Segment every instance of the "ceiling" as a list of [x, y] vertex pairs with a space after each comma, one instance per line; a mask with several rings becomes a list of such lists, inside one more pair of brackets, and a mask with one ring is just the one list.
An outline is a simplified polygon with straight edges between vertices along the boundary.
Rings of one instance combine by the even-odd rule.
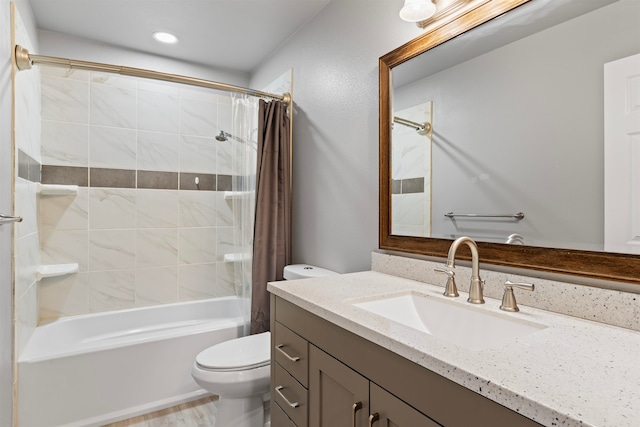
[[[271, 53], [332, 0], [30, 0], [38, 28], [95, 40], [135, 50], [207, 65], [212, 67], [251, 72]], [[155, 31], [165, 31], [178, 35], [179, 41], [176, 45], [164, 45], [154, 40], [151, 36]]]

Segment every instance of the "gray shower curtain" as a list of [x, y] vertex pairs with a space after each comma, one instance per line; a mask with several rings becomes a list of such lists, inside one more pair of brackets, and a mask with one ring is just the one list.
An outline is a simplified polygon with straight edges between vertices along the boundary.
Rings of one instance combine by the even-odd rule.
[[260, 99], [259, 110], [256, 184], [256, 199], [252, 265], [251, 334], [261, 333], [270, 330], [270, 312], [269, 295], [266, 289], [267, 282], [283, 279], [283, 267], [291, 263], [291, 219], [290, 215], [291, 197], [290, 190], [291, 184], [289, 118], [286, 113], [286, 103], [279, 101], [266, 102]]

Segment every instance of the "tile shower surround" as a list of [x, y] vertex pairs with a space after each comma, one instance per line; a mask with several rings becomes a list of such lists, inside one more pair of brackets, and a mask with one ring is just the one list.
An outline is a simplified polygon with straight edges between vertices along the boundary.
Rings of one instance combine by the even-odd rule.
[[[40, 73], [37, 68], [28, 73], [17, 73], [14, 78], [15, 97], [14, 120], [15, 165], [14, 208], [15, 214], [22, 217], [23, 221], [14, 225], [14, 247], [15, 283], [14, 292], [16, 353], [20, 354], [38, 324], [38, 284], [35, 279], [35, 267], [40, 264], [39, 235], [37, 220], [37, 210], [36, 183], [40, 178], [41, 151], [40, 134]], [[22, 21], [18, 6], [14, 5], [15, 12], [14, 21], [15, 42], [32, 51], [34, 46]]]
[[42, 68], [42, 182], [50, 184], [74, 184], [79, 186], [78, 194], [67, 196], [40, 196], [39, 201], [42, 264], [78, 262], [78, 274], [42, 280], [39, 290], [40, 321], [45, 322], [64, 316], [215, 297], [235, 294], [234, 263], [224, 263], [224, 254], [234, 252], [233, 237], [238, 230], [231, 200], [224, 200], [224, 191], [230, 190], [234, 175], [233, 140], [218, 142], [214, 137], [221, 129], [232, 133], [231, 101], [228, 96], [178, 85], [84, 71], [73, 71]]

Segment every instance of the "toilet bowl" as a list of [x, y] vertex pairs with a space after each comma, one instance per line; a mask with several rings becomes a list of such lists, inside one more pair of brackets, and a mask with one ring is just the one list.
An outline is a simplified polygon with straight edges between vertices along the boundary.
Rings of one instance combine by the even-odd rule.
[[198, 354], [192, 369], [192, 375], [194, 379], [202, 388], [219, 396], [216, 427], [262, 427], [264, 423], [263, 395], [269, 391], [270, 373], [270, 331], [259, 334], [251, 335], [231, 340], [212, 346]]
[[[263, 427], [264, 423], [263, 401], [265, 395], [269, 392], [270, 380], [270, 331], [226, 341], [208, 348], [198, 354], [192, 368], [192, 377], [204, 389], [219, 396], [216, 427]], [[331, 276], [338, 273], [312, 266], [298, 264], [285, 267], [283, 275], [286, 280]]]

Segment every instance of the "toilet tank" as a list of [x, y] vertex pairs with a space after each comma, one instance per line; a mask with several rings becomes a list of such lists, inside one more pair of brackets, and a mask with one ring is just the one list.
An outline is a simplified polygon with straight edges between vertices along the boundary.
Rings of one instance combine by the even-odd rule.
[[338, 275], [336, 272], [329, 270], [305, 264], [295, 264], [293, 265], [289, 265], [284, 267], [283, 276], [285, 280], [291, 280], [309, 278], [320, 277], [324, 277]]

